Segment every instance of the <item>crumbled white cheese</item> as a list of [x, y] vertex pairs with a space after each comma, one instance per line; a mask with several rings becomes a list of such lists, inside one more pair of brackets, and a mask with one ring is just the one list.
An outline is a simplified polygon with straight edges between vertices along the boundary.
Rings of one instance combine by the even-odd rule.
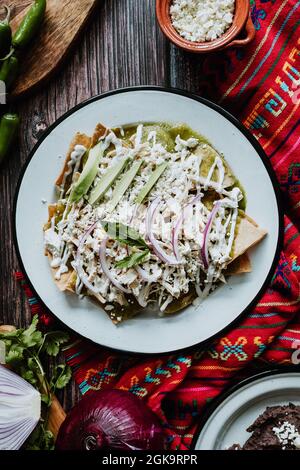
[[288, 444], [293, 444], [297, 449], [300, 443], [300, 435], [297, 430], [296, 427], [287, 421], [286, 421], [279, 427], [274, 427], [273, 430], [274, 433], [278, 439], [284, 450]]
[[170, 10], [171, 17], [173, 26], [184, 39], [195, 42], [212, 41], [223, 35], [232, 24], [235, 6], [235, 0], [173, 0]]

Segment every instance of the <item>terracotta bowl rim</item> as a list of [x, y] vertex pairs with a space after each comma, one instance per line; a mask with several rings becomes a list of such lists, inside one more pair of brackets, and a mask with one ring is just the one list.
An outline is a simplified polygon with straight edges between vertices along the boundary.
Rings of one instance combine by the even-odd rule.
[[204, 42], [195, 42], [184, 39], [176, 30], [172, 24], [170, 15], [169, 13], [170, 5], [173, 0], [156, 0], [156, 12], [158, 21], [161, 29], [171, 42], [177, 46], [187, 51], [200, 53], [216, 51], [226, 46], [237, 37], [244, 27], [248, 18], [250, 10], [250, 4], [248, 0], [235, 0], [236, 5], [235, 6], [236, 9], [234, 15], [233, 23], [223, 35], [215, 40]]

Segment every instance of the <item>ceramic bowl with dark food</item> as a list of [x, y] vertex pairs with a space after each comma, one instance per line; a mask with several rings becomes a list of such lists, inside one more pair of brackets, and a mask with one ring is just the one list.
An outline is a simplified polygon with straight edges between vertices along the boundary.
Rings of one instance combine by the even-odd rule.
[[246, 0], [235, 0], [235, 10], [232, 24], [222, 35], [214, 40], [202, 42], [198, 42], [185, 39], [173, 26], [170, 11], [173, 1], [174, 0], [156, 0], [156, 12], [158, 21], [161, 29], [168, 39], [174, 44], [180, 48], [188, 52], [199, 53], [206, 53], [213, 52], [232, 47], [243, 47], [249, 44], [254, 39], [255, 33], [255, 29], [250, 16], [249, 17], [250, 3]]
[[224, 393], [211, 404], [201, 423], [193, 445], [196, 450], [271, 450], [300, 450], [300, 402], [299, 398], [300, 384], [300, 376], [299, 369], [293, 366], [289, 367], [285, 366], [276, 370], [266, 371], [246, 379]]

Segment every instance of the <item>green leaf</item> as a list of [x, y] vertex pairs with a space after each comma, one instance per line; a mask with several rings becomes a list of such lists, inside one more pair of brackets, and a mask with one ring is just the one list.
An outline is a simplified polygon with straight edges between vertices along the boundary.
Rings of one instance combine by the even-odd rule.
[[149, 254], [149, 250], [146, 250], [142, 252], [135, 252], [128, 256], [122, 260], [117, 262], [115, 266], [120, 269], [131, 268], [137, 265], [142, 263], [147, 257]]
[[69, 366], [65, 365], [59, 365], [55, 367], [51, 381], [51, 389], [53, 393], [57, 389], [61, 389], [65, 387], [69, 382], [71, 378], [72, 374], [71, 368]]
[[48, 430], [44, 431], [44, 432], [42, 444], [43, 446], [43, 450], [54, 450], [54, 437], [51, 431]]
[[29, 383], [34, 386], [36, 386], [38, 381], [37, 380], [33, 371], [32, 370], [28, 370], [24, 367], [21, 367], [20, 372], [21, 377]]
[[52, 403], [52, 400], [50, 396], [46, 394], [41, 394], [41, 399], [44, 404], [48, 407], [50, 407]]
[[104, 229], [108, 234], [112, 238], [119, 241], [121, 243], [126, 245], [144, 248], [148, 248], [147, 244], [137, 231], [130, 227], [124, 224], [116, 222], [112, 222], [102, 221], [102, 225]]
[[41, 372], [39, 367], [36, 361], [35, 357], [29, 357], [27, 361], [27, 365], [28, 369], [34, 373], [39, 373]]
[[44, 338], [44, 342], [42, 350], [44, 352], [51, 356], [57, 356], [60, 350], [60, 346], [65, 343], [69, 341], [69, 336], [67, 333], [60, 331], [54, 331], [46, 334]]
[[42, 422], [40, 422], [35, 429], [26, 442], [24, 446], [25, 450], [54, 450], [54, 437], [51, 431], [47, 430], [44, 429], [44, 426]]
[[42, 343], [42, 333], [39, 331], [37, 331], [38, 320], [38, 316], [36, 314], [33, 318], [31, 325], [25, 330], [22, 333], [19, 339], [22, 344], [27, 348], [38, 346]]
[[8, 351], [7, 349], [6, 356], [6, 363], [13, 366], [20, 362], [24, 359], [23, 352], [24, 354], [24, 348], [21, 346], [17, 344], [12, 344]]

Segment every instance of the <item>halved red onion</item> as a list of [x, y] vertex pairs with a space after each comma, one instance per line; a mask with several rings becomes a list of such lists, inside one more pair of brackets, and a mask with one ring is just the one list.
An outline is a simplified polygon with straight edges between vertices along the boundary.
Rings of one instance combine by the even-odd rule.
[[204, 264], [205, 269], [207, 269], [209, 264], [208, 255], [208, 247], [209, 235], [211, 230], [212, 224], [219, 210], [221, 205], [221, 201], [218, 201], [214, 206], [214, 207], [209, 217], [204, 231], [203, 238], [203, 244], [201, 250], [201, 254], [202, 260]]
[[112, 274], [108, 266], [106, 258], [106, 248], [109, 237], [107, 237], [102, 240], [99, 253], [100, 257], [100, 262], [102, 269], [104, 273], [115, 287], [121, 291], [127, 294], [130, 294], [130, 290], [124, 288]]
[[93, 391], [82, 398], [79, 402], [70, 412], [60, 428], [56, 443], [56, 449], [61, 451], [92, 450], [104, 451], [116, 449], [120, 451], [137, 450], [164, 450], [165, 435], [158, 419], [142, 400], [129, 391], [109, 390]]
[[80, 279], [87, 289], [96, 294], [100, 293], [98, 289], [89, 281], [88, 276], [85, 272], [83, 268], [81, 259], [80, 258], [81, 250], [87, 238], [93, 231], [96, 227], [98, 223], [98, 219], [85, 233], [81, 239], [78, 246], [76, 254], [75, 263], [75, 268]]
[[181, 263], [181, 259], [179, 251], [178, 240], [180, 230], [185, 218], [185, 210], [189, 207], [194, 205], [197, 201], [201, 199], [202, 196], [199, 194], [188, 204], [184, 207], [180, 216], [177, 221], [175, 226], [172, 231], [172, 243], [173, 249], [176, 259]]
[[158, 258], [162, 261], [167, 264], [176, 265], [180, 264], [176, 258], [167, 254], [160, 245], [153, 234], [152, 227], [155, 217], [156, 212], [161, 204], [161, 200], [157, 197], [151, 204], [147, 212], [146, 221], [146, 233], [149, 240], [152, 246], [154, 252]]

